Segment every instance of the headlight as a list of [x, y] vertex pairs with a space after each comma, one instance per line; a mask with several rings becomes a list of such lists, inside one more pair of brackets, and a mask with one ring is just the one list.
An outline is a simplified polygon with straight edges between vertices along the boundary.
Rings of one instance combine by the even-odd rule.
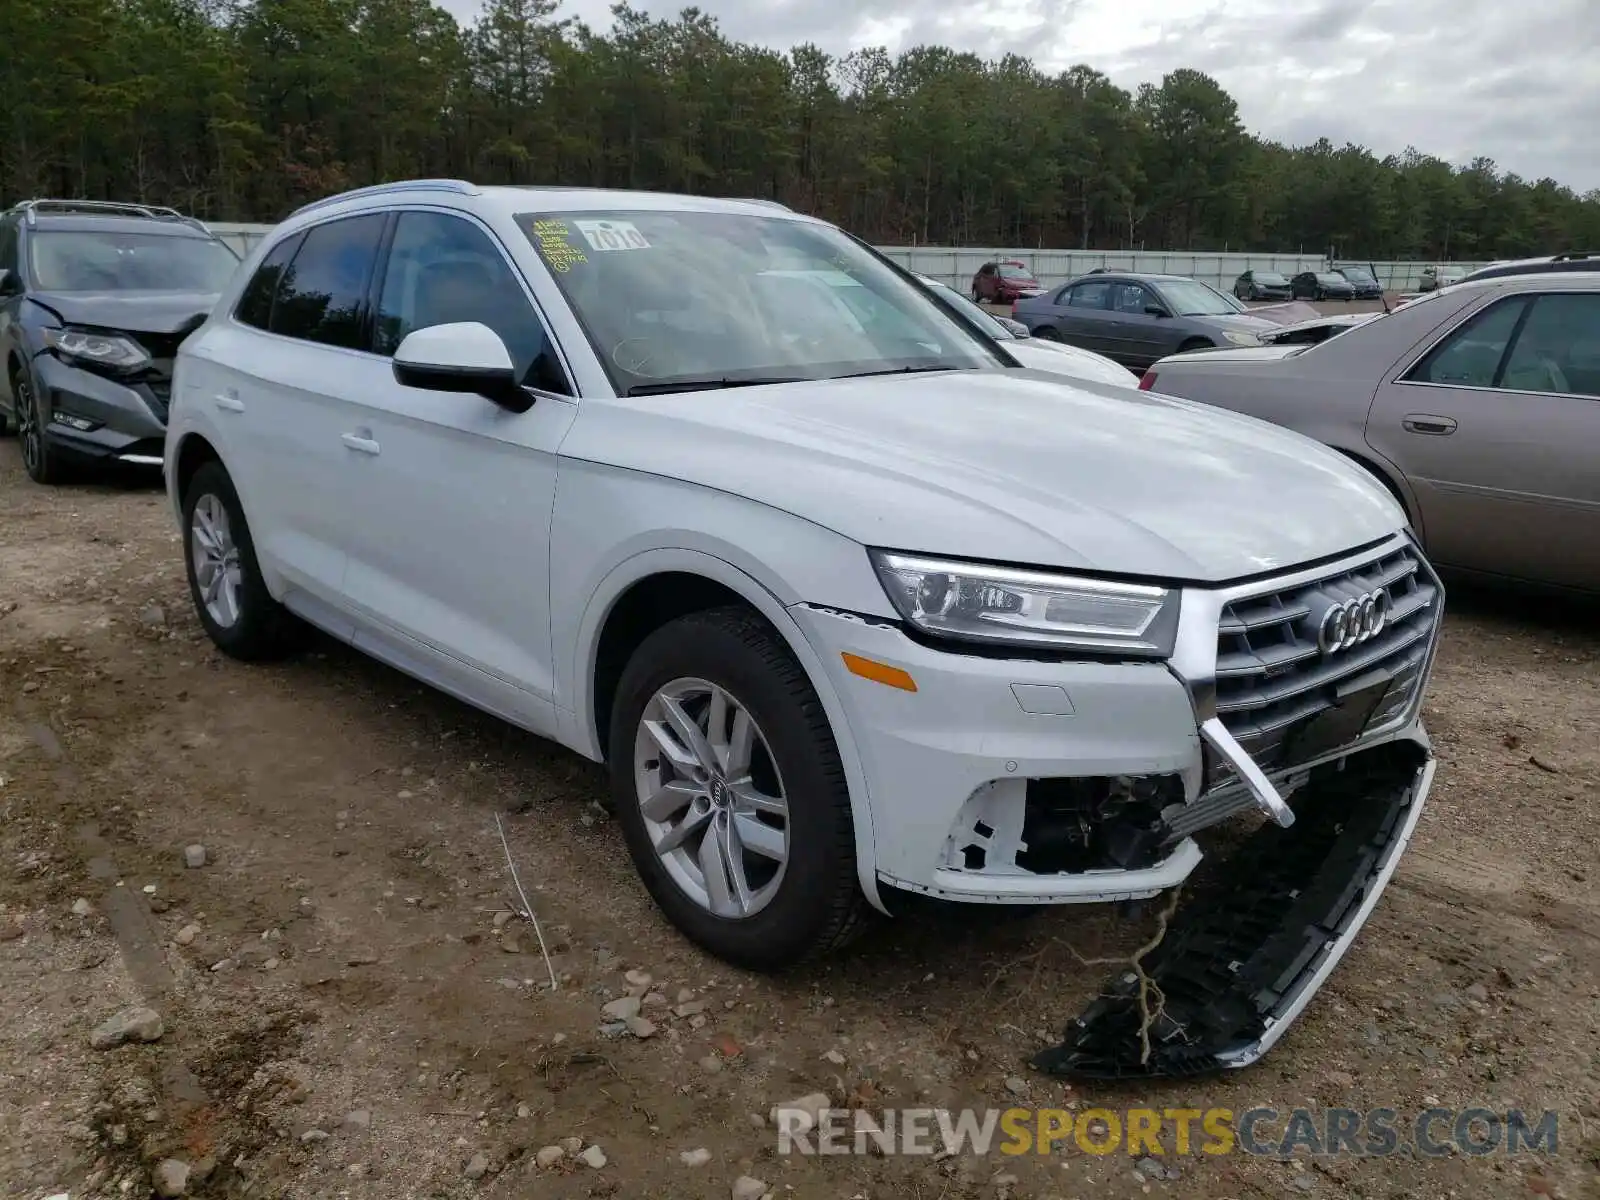
[[142, 347], [127, 337], [114, 334], [103, 334], [69, 327], [62, 329], [45, 331], [44, 340], [58, 355], [85, 364], [101, 366], [121, 371], [133, 370], [149, 364], [151, 358]]
[[1255, 334], [1243, 331], [1225, 330], [1222, 336], [1230, 343], [1240, 346], [1254, 346], [1262, 344], [1261, 339]]
[[1170, 656], [1176, 635], [1179, 595], [1165, 588], [1118, 583], [1002, 567], [932, 559], [874, 550], [871, 558], [892, 604], [907, 622], [929, 635], [963, 641], [1110, 652], [1145, 657]]

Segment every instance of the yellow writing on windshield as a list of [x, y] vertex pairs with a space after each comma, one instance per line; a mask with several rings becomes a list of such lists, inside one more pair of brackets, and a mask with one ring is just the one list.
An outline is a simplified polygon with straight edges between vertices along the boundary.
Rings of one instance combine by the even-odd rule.
[[569, 271], [574, 264], [588, 263], [585, 254], [569, 242], [570, 229], [563, 220], [538, 220], [533, 223], [531, 231], [540, 254], [552, 270], [562, 274]]

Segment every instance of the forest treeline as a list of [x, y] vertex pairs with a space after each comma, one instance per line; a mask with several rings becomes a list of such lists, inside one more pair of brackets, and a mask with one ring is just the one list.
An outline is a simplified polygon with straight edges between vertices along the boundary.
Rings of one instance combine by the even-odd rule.
[[1600, 189], [1580, 196], [1553, 179], [1525, 180], [1482, 158], [1461, 169], [1414, 149], [1384, 159], [1357, 145], [1284, 146], [1249, 135], [1229, 94], [1205, 73], [1180, 69], [1131, 93], [1085, 65], [1050, 76], [1019, 56], [989, 62], [951, 48], [868, 49], [835, 58], [808, 44], [785, 53], [728, 39], [713, 19], [693, 8], [663, 20], [622, 4], [604, 33], [563, 18], [550, 0], [495, 0], [467, 27], [430, 0], [7, 0], [0, 68], [0, 200], [52, 195], [167, 203], [212, 220], [274, 221], [304, 202], [348, 187], [412, 176], [454, 176], [489, 183], [592, 185], [774, 198], [880, 243], [1323, 252], [1373, 259], [1486, 259], [1600, 246]]

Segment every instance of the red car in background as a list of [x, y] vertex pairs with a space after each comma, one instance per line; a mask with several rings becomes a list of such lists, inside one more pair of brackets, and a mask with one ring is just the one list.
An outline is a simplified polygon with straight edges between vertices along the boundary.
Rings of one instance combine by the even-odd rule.
[[973, 301], [997, 304], [1011, 304], [1020, 299], [1041, 295], [1045, 291], [1025, 265], [1015, 261], [985, 263], [972, 280], [971, 293]]

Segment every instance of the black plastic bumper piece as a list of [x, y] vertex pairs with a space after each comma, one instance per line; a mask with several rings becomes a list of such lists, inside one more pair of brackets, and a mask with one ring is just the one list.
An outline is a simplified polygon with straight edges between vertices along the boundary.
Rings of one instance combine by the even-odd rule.
[[1265, 824], [1199, 881], [1192, 880], [1160, 943], [1140, 963], [1148, 979], [1149, 1053], [1145, 1062], [1138, 972], [1124, 969], [1103, 988], [1100, 997], [1067, 1027], [1063, 1043], [1036, 1055], [1031, 1063], [1045, 1073], [1072, 1078], [1101, 1079], [1196, 1076], [1244, 1065], [1258, 1058], [1270, 1028], [1275, 1036], [1296, 1015], [1363, 921], [1365, 901], [1387, 881], [1386, 867], [1401, 850], [1421, 795], [1429, 755], [1414, 742], [1395, 742], [1350, 757], [1343, 766], [1316, 770], [1295, 798], [1296, 823], [1289, 830]]

